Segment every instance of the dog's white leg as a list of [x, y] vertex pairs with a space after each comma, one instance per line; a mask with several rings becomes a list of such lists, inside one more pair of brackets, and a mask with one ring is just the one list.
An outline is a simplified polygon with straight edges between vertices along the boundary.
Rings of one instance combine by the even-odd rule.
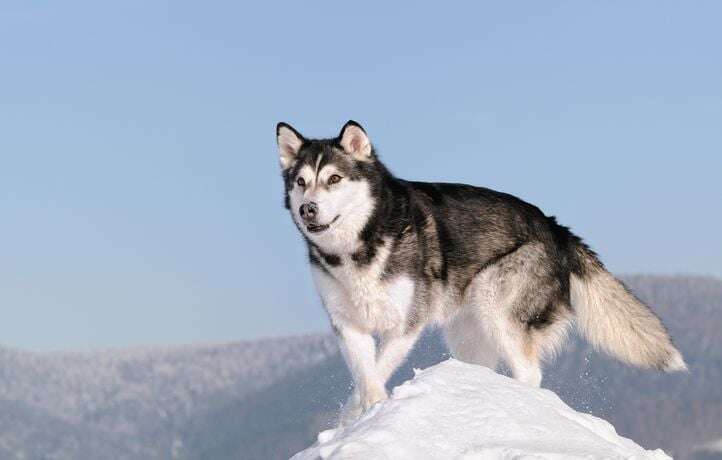
[[498, 341], [504, 360], [511, 370], [514, 378], [533, 387], [540, 387], [542, 376], [541, 366], [539, 353], [533, 335], [522, 325], [513, 319], [503, 318], [499, 318], [492, 322], [492, 327], [496, 329], [495, 335]]
[[[386, 397], [385, 388], [386, 383], [406, 357], [418, 338], [421, 328], [402, 334], [389, 333], [385, 334], [382, 338], [381, 348], [375, 363], [377, 376], [384, 390], [383, 396]], [[342, 409], [340, 417], [340, 424], [345, 425], [359, 417], [365, 408], [362, 402], [358, 384]]]
[[361, 410], [365, 411], [375, 403], [387, 397], [383, 382], [377, 371], [376, 360], [376, 348], [373, 336], [348, 326], [340, 326], [338, 332], [342, 353], [352, 374]]
[[539, 360], [531, 351], [524, 352], [525, 347], [514, 340], [503, 343], [503, 352], [507, 363], [511, 369], [514, 378], [533, 387], [540, 387], [542, 379], [542, 373]]
[[383, 336], [380, 353], [376, 362], [379, 375], [384, 385], [407, 356], [409, 352], [413, 347], [420, 333], [421, 327], [401, 334], [388, 333]]

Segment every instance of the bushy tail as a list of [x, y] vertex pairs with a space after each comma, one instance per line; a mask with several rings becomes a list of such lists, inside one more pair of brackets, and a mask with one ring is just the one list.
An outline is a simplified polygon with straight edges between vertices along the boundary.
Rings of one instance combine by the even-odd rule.
[[627, 363], [644, 368], [654, 368], [666, 371], [677, 371], [686, 370], [686, 365], [681, 354], [675, 347], [666, 329], [658, 317], [605, 268], [593, 252], [580, 241], [573, 242], [577, 265], [571, 276], [571, 301], [576, 312], [578, 325], [584, 335], [594, 346]]

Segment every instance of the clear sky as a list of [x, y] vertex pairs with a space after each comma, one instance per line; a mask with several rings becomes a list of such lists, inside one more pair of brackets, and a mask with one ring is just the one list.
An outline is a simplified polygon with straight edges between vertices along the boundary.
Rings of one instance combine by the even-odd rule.
[[276, 121], [288, 121], [307, 136], [333, 136], [349, 117], [363, 123], [389, 168], [403, 178], [467, 182], [507, 191], [534, 203], [587, 239], [617, 273], [688, 273], [722, 275], [722, 2], [408, 2], [187, 2], [183, 1], [65, 2], [4, 0], [0, 8], [0, 344], [38, 350], [217, 341], [327, 330], [327, 321], [312, 287], [301, 240], [283, 208], [274, 134]]

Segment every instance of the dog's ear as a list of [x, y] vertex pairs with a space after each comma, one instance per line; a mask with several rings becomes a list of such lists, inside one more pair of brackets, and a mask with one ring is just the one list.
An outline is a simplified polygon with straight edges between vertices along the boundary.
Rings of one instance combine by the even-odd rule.
[[287, 123], [281, 122], [276, 126], [277, 141], [280, 157], [280, 163], [281, 167], [284, 171], [292, 166], [296, 159], [299, 152], [305, 141], [304, 137], [297, 131]]
[[349, 120], [343, 127], [338, 137], [339, 143], [346, 153], [351, 155], [358, 160], [363, 161], [370, 161], [373, 159], [372, 146], [366, 133], [362, 126], [353, 120]]

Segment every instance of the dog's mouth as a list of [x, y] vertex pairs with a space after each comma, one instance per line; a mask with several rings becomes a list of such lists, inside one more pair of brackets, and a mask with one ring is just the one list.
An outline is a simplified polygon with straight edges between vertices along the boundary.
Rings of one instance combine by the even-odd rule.
[[306, 227], [307, 231], [311, 233], [320, 233], [327, 230], [332, 224], [336, 222], [340, 215], [337, 215], [332, 221], [326, 224], [308, 224]]

